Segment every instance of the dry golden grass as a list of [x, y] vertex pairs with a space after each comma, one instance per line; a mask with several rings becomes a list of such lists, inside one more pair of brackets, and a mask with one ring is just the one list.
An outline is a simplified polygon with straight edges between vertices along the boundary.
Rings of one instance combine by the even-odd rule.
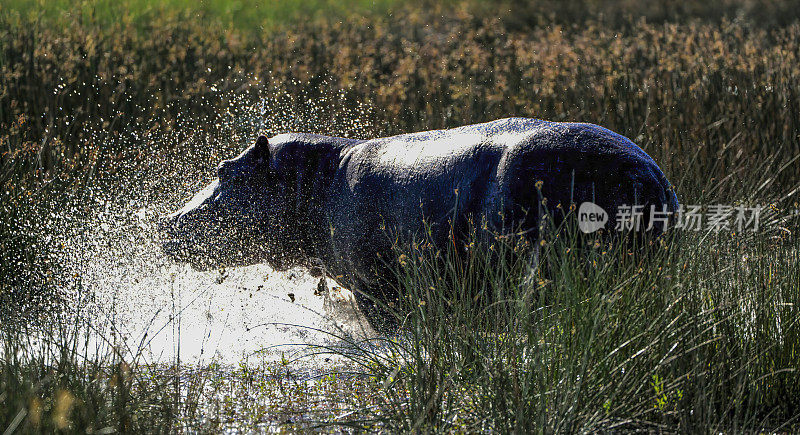
[[[45, 303], [58, 275], [58, 255], [37, 238], [42, 211], [57, 208], [62, 199], [94, 188], [112, 193], [141, 182], [142, 174], [168, 177], [176, 189], [187, 189], [187, 173], [239, 147], [248, 135], [217, 126], [214, 121], [237, 105], [252, 106], [265, 97], [267, 109], [317, 102], [312, 115], [291, 126], [322, 133], [344, 131], [342, 113], [359, 112], [365, 128], [345, 129], [347, 134], [393, 133], [468, 124], [509, 116], [596, 122], [630, 137], [657, 160], [686, 204], [737, 203], [770, 205], [771, 217], [796, 207], [800, 183], [800, 10], [793, 1], [641, 2], [614, 0], [561, 2], [542, 0], [525, 9], [512, 9], [511, 2], [455, 2], [448, 7], [399, 8], [390, 16], [349, 17], [343, 20], [290, 21], [269, 31], [196, 17], [185, 11], [142, 18], [133, 14], [99, 24], [86, 15], [27, 20], [0, 8], [0, 277], [0, 309], [10, 299]], [[797, 219], [749, 237], [691, 235], [676, 244], [656, 271], [634, 267], [625, 256], [608, 256], [591, 280], [576, 259], [553, 264], [559, 278], [540, 286], [554, 296], [551, 311], [534, 309], [479, 318], [465, 297], [458, 319], [478, 321], [474, 330], [452, 329], [452, 312], [410, 321], [417, 340], [395, 343], [399, 357], [419, 355], [395, 372], [396, 361], [363, 349], [364, 368], [396, 396], [373, 415], [389, 428], [443, 430], [599, 430], [621, 424], [630, 429], [693, 431], [790, 430], [797, 427], [797, 408], [798, 288]], [[126, 419], [165, 406], [159, 425], [177, 428], [168, 391], [128, 398], [128, 390], [95, 391], [68, 353], [39, 365], [61, 365], [61, 377], [82, 401], [75, 402], [87, 421], [101, 417], [124, 431]], [[25, 408], [30, 397], [43, 397], [53, 404], [62, 386], [44, 383], [46, 369], [1, 363], [0, 398]], [[516, 269], [499, 270], [479, 255], [466, 281], [481, 284], [493, 272], [500, 291]], [[440, 268], [400, 282], [412, 297], [440, 280]], [[527, 343], [504, 343], [496, 328], [508, 324], [535, 337]], [[535, 366], [517, 356], [537, 352], [539, 336], [559, 345]], [[574, 251], [554, 249], [548, 261], [574, 257]], [[603, 292], [610, 288], [625, 290], [615, 306]], [[26, 344], [13, 336], [3, 344], [14, 350]], [[679, 344], [681, 358], [660, 359], [673, 350]], [[444, 382], [456, 366], [463, 378]], [[267, 110], [262, 119], [292, 116]], [[119, 139], [133, 133], [143, 138], [139, 143]], [[164, 155], [184, 155], [184, 160], [162, 160]], [[467, 361], [463, 357], [473, 351], [487, 352]], [[439, 350], [439, 366], [427, 358]], [[573, 373], [592, 372], [586, 381]]]
[[[23, 22], [5, 22], [0, 33], [0, 124], [3, 144], [3, 181], [13, 172], [23, 178], [34, 169], [28, 157], [36, 153], [37, 166], [46, 172], [59, 171], [100, 158], [113, 158], [119, 150], [99, 149], [87, 140], [87, 124], [110, 135], [150, 121], [170, 127], [179, 117], [192, 119], [225, 108], [229, 101], [221, 96], [249, 85], [278, 89], [294, 95], [303, 90], [312, 98], [321, 86], [347, 92], [343, 105], [365, 100], [379, 109], [377, 121], [386, 121], [389, 133], [459, 125], [515, 115], [558, 120], [578, 120], [599, 123], [632, 138], [654, 156], [669, 174], [681, 174], [683, 195], [700, 196], [710, 178], [727, 180], [715, 188], [723, 199], [735, 194], [752, 163], [776, 158], [770, 167], [759, 168], [760, 173], [772, 171], [800, 151], [800, 103], [798, 97], [800, 25], [771, 28], [727, 21], [650, 24], [636, 20], [616, 29], [588, 19], [581, 26], [536, 26], [512, 30], [502, 20], [476, 17], [464, 9], [439, 19], [417, 11], [398, 12], [390, 18], [352, 18], [340, 23], [313, 22], [266, 34], [234, 29], [173, 17], [142, 25], [126, 19], [110, 28], [88, 25], [75, 18], [66, 31]], [[778, 176], [788, 186], [798, 182], [798, 162]], [[691, 159], [693, 172], [685, 174]]]

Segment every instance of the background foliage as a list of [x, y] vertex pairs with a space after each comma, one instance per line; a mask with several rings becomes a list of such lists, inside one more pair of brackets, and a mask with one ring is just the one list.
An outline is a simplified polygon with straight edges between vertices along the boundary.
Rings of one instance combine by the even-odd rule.
[[[137, 191], [178, 196], [191, 190], [197, 178], [250, 141], [255, 130], [271, 135], [287, 129], [365, 137], [461, 125], [511, 116], [596, 122], [631, 138], [653, 156], [675, 185], [682, 203], [758, 203], [770, 207], [771, 230], [749, 239], [701, 237], [684, 239], [653, 275], [611, 256], [601, 280], [565, 259], [556, 268], [561, 279], [543, 283], [539, 290], [560, 296], [551, 301], [552, 317], [523, 317], [510, 332], [547, 337], [561, 352], [546, 353], [535, 367], [515, 352], [534, 352], [535, 339], [523, 345], [492, 334], [515, 313], [472, 319], [467, 297], [458, 312], [473, 330], [449, 330], [439, 316], [411, 316], [416, 342], [398, 345], [397, 359], [389, 363], [361, 353], [372, 380], [399, 379], [381, 410], [384, 425], [407, 429], [438, 428], [526, 429], [513, 418], [536, 414], [535, 428], [571, 430], [606, 428], [627, 422], [628, 427], [693, 430], [773, 429], [796, 423], [798, 308], [797, 222], [774, 217], [796, 209], [800, 175], [800, 6], [796, 1], [767, 0], [671, 1], [596, 0], [513, 2], [428, 2], [303, 0], [299, 2], [144, 0], [67, 2], [1, 0], [0, 7], [0, 291], [4, 321], [11, 307], [40, 307], [73, 282], [58, 281], [60, 246], [41, 235], [54, 231], [51, 213], [102, 192], [105, 198]], [[28, 403], [33, 396], [55, 405], [67, 390], [88, 403], [124, 403], [81, 410], [125, 431], [124, 420], [164, 401], [168, 391], [136, 396], [135, 390], [96, 390], [80, 371], [120, 371], [118, 359], [93, 369], [73, 364], [77, 356], [68, 352], [33, 364], [4, 360], [0, 403]], [[417, 308], [442, 268], [401, 279]], [[219, 120], [246, 116], [252, 106], [260, 107], [258, 126], [232, 127]], [[482, 283], [487, 270], [477, 262], [455, 282]], [[73, 384], [51, 382], [49, 368], [60, 365]], [[464, 388], [470, 403], [443, 394], [443, 386]], [[507, 285], [517, 272], [511, 265], [489, 284]], [[590, 367], [596, 377], [584, 385], [573, 376]], [[623, 294], [614, 305], [601, 295], [612, 287]], [[677, 342], [684, 359], [663, 361]], [[614, 361], [634, 371], [630, 378], [612, 370]], [[477, 412], [484, 420], [462, 420], [465, 409]], [[19, 335], [6, 340], [7, 349], [19, 349]], [[554, 249], [552, 262], [568, 254], [566, 247]], [[431, 366], [425, 357], [439, 351], [443, 358]], [[552, 402], [540, 394], [563, 387]], [[448, 379], [453, 366], [462, 369], [460, 379]], [[270, 123], [277, 118], [297, 118], [295, 123]], [[640, 360], [631, 359], [641, 349], [649, 349]], [[581, 403], [568, 402], [570, 395], [581, 395]]]

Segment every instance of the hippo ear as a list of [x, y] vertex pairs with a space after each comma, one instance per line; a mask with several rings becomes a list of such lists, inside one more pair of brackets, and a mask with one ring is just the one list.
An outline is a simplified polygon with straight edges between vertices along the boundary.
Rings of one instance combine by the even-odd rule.
[[269, 143], [267, 137], [263, 136], [259, 136], [255, 144], [254, 149], [260, 154], [264, 154], [260, 156], [264, 158], [268, 157], [269, 151]]

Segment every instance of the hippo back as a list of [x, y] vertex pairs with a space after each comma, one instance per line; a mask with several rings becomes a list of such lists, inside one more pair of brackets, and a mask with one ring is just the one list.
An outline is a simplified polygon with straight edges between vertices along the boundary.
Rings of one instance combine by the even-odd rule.
[[[592, 124], [551, 122], [524, 118], [509, 118], [486, 123], [450, 129], [407, 134], [366, 141], [342, 150], [339, 166], [332, 180], [326, 211], [330, 232], [329, 249], [326, 255], [338, 271], [358, 281], [368, 282], [381, 275], [379, 258], [391, 254], [391, 244], [399, 237], [413, 237], [430, 228], [436, 243], [444, 243], [450, 230], [486, 219], [490, 228], [497, 231], [533, 229], [530, 236], [535, 238], [542, 214], [563, 215], [572, 203], [593, 202], [610, 213], [609, 228], [616, 226], [616, 212], [619, 206], [637, 204], [646, 209], [651, 205], [676, 211], [677, 200], [664, 175], [650, 156], [628, 139], [607, 129]], [[650, 224], [645, 214], [642, 227]]]

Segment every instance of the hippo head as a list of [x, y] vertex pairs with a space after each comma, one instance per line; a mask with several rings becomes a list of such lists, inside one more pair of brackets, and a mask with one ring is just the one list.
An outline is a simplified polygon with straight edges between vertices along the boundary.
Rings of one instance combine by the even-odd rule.
[[262, 136], [255, 143], [234, 159], [223, 161], [218, 168], [218, 177], [193, 197], [183, 208], [163, 218], [159, 224], [164, 252], [175, 260], [189, 263], [197, 269], [253, 264], [266, 261], [276, 268], [283, 269], [292, 265], [295, 252], [291, 243], [291, 230], [285, 226], [293, 222], [292, 187], [284, 182], [281, 172], [276, 170], [268, 139]]

